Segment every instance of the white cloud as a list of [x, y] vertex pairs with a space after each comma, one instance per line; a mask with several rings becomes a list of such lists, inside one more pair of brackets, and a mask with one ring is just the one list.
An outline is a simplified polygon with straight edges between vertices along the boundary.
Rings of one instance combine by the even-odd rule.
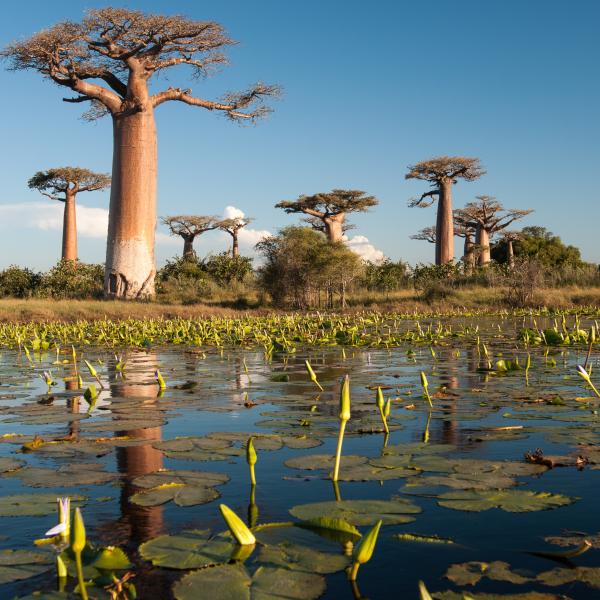
[[[0, 204], [0, 222], [4, 228], [19, 228], [23, 227], [43, 230], [62, 231], [64, 205], [56, 201], [47, 203], [39, 202], [26, 202], [15, 204]], [[78, 234], [83, 237], [94, 238], [106, 238], [108, 225], [108, 209], [89, 207], [79, 204], [76, 206]]]
[[372, 245], [366, 236], [361, 235], [357, 235], [350, 238], [344, 236], [343, 240], [350, 249], [360, 256], [363, 260], [375, 263], [380, 263], [384, 260], [385, 256], [383, 252]]

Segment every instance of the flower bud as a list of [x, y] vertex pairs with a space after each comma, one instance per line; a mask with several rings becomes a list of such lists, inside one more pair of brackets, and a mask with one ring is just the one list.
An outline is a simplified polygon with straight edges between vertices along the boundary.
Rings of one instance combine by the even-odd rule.
[[345, 422], [349, 420], [351, 415], [350, 410], [350, 383], [349, 376], [345, 374], [342, 384], [340, 396], [340, 405], [339, 420]]
[[86, 544], [86, 532], [80, 508], [76, 508], [73, 520], [71, 549], [74, 553], [78, 554], [82, 552]]
[[243, 521], [229, 508], [222, 503], [219, 508], [226, 523], [232, 535], [240, 545], [246, 545], [255, 544], [256, 540], [254, 536]]
[[253, 443], [253, 439], [254, 438], [250, 437], [247, 442], [246, 447], [246, 455], [247, 465], [251, 466], [255, 465], [257, 461], [257, 454]]

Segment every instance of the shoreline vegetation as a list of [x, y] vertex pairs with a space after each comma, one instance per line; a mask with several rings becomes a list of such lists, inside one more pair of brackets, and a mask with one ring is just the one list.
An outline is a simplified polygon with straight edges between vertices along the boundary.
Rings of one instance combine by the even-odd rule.
[[365, 311], [396, 315], [401, 318], [454, 316], [475, 312], [479, 315], [506, 313], [511, 314], [546, 313], [568, 310], [600, 313], [600, 287], [585, 288], [573, 286], [554, 289], [550, 288], [538, 290], [536, 302], [527, 308], [515, 308], [506, 300], [507, 288], [478, 286], [462, 290], [454, 290], [451, 296], [432, 301], [425, 301], [417, 290], [406, 289], [387, 293], [364, 292], [349, 296], [346, 309], [313, 309], [305, 311], [278, 309], [260, 304], [259, 298], [246, 298], [242, 304], [234, 300], [184, 304], [180, 303], [89, 300], [38, 298], [0, 298], [0, 323], [53, 322], [69, 323], [83, 320], [90, 321], [103, 320], [197, 318], [259, 316], [307, 313], [350, 314]]

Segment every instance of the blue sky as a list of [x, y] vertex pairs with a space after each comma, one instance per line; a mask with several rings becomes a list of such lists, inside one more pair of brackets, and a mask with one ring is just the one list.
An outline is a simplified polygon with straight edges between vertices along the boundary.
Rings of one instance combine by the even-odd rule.
[[[299, 219], [272, 207], [278, 201], [337, 187], [364, 189], [381, 200], [371, 213], [354, 217], [355, 231], [391, 258], [415, 262], [432, 260], [432, 245], [408, 239], [411, 234], [435, 221], [434, 209], [409, 209], [406, 200], [426, 190], [424, 183], [404, 180], [407, 164], [441, 154], [478, 155], [489, 172], [480, 181], [455, 185], [455, 206], [461, 206], [479, 194], [494, 195], [508, 207], [536, 209], [522, 224], [541, 224], [582, 249], [584, 259], [600, 263], [600, 244], [596, 243], [600, 206], [595, 178], [600, 163], [598, 110], [600, 95], [598, 26], [600, 4], [594, 0], [571, 2], [548, 0], [432, 0], [426, 3], [407, 1], [305, 0], [301, 2], [231, 0], [226, 3], [160, 0], [117, 4], [150, 12], [185, 14], [193, 18], [219, 21], [239, 44], [228, 51], [232, 64], [208, 80], [189, 82], [195, 94], [213, 99], [258, 80], [283, 85], [285, 92], [271, 116], [254, 127], [241, 127], [205, 110], [171, 102], [157, 109], [159, 145], [159, 214], [222, 214], [226, 206], [234, 206], [255, 218], [254, 230], [272, 232]], [[109, 119], [91, 125], [80, 120], [81, 106], [63, 103], [64, 91], [34, 73], [0, 71], [0, 105], [4, 183], [0, 197], [0, 267], [15, 263], [41, 269], [53, 264], [61, 252], [56, 207], [25, 185], [35, 171], [55, 166], [78, 165], [101, 171], [110, 171], [112, 138]], [[7, 3], [0, 26], [1, 46], [64, 19], [78, 20], [86, 8], [106, 5], [92, 0], [35, 1]], [[82, 213], [79, 244], [81, 260], [100, 262], [104, 260], [103, 210]], [[178, 240], [170, 241], [160, 227], [156, 253], [159, 263], [181, 251]], [[197, 246], [200, 253], [225, 249], [229, 240], [211, 232]], [[107, 209], [108, 194], [80, 195], [79, 202], [87, 208]], [[186, 82], [184, 70], [156, 82], [159, 87]]]

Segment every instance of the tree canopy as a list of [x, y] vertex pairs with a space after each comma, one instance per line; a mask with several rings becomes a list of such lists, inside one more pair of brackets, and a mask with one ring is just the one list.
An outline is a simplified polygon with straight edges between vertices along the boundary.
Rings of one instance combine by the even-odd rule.
[[318, 193], [310, 196], [302, 195], [296, 200], [292, 201], [283, 200], [274, 206], [281, 208], [287, 213], [302, 213], [321, 219], [325, 218], [353, 212], [366, 212], [369, 208], [378, 204], [377, 198], [373, 196], [369, 196], [366, 192], [358, 190], [335, 189], [328, 193]]
[[[580, 250], [576, 246], [564, 244], [559, 236], [555, 235], [544, 227], [536, 226], [531, 226], [521, 229], [521, 238], [513, 242], [514, 253], [515, 257], [534, 259], [546, 267], [583, 266]], [[507, 251], [507, 240], [501, 239], [492, 248], [492, 257], [500, 263], [504, 263], [508, 260]]]
[[436, 229], [435, 225], [433, 226], [425, 227], [415, 234], [409, 237], [414, 240], [426, 241], [430, 243], [436, 243]]
[[161, 219], [163, 223], [168, 226], [172, 235], [178, 235], [185, 238], [193, 238], [207, 231], [216, 229], [220, 226], [220, 222], [217, 217], [211, 216], [189, 215], [178, 215], [174, 216], [166, 216]]
[[63, 99], [68, 102], [94, 102], [92, 117], [108, 112], [114, 115], [132, 113], [170, 101], [177, 101], [211, 110], [223, 111], [231, 119], [257, 119], [270, 111], [263, 103], [265, 97], [278, 95], [279, 87], [257, 83], [245, 91], [225, 94], [220, 101], [212, 101], [194, 96], [191, 89], [169, 87], [146, 98], [142, 89], [136, 89], [135, 81], [147, 81], [155, 74], [177, 65], [188, 65], [196, 78], [204, 77], [228, 62], [221, 49], [236, 43], [226, 35], [222, 26], [216, 22], [194, 20], [181, 16], [168, 16], [149, 14], [129, 9], [109, 7], [89, 10], [81, 23], [65, 21], [36, 33], [28, 39], [10, 44], [1, 53], [13, 70], [35, 70], [59, 85], [75, 91], [78, 96]]
[[218, 224], [218, 228], [228, 233], [232, 236], [235, 237], [239, 231], [241, 229], [245, 227], [254, 221], [254, 219], [249, 217], [235, 217], [221, 220]]
[[105, 173], [96, 173], [87, 169], [76, 167], [60, 167], [37, 172], [28, 180], [28, 187], [39, 191], [44, 195], [54, 200], [65, 201], [67, 193], [71, 193], [75, 194], [79, 192], [92, 191], [104, 189], [110, 186], [111, 182], [111, 178], [109, 174]]
[[470, 202], [466, 204], [464, 208], [455, 210], [455, 220], [459, 221], [463, 226], [475, 227], [479, 226], [491, 234], [495, 233], [504, 229], [514, 222], [533, 212], [531, 209], [505, 209], [503, 205], [492, 196], [482, 195], [476, 197], [478, 202]]

